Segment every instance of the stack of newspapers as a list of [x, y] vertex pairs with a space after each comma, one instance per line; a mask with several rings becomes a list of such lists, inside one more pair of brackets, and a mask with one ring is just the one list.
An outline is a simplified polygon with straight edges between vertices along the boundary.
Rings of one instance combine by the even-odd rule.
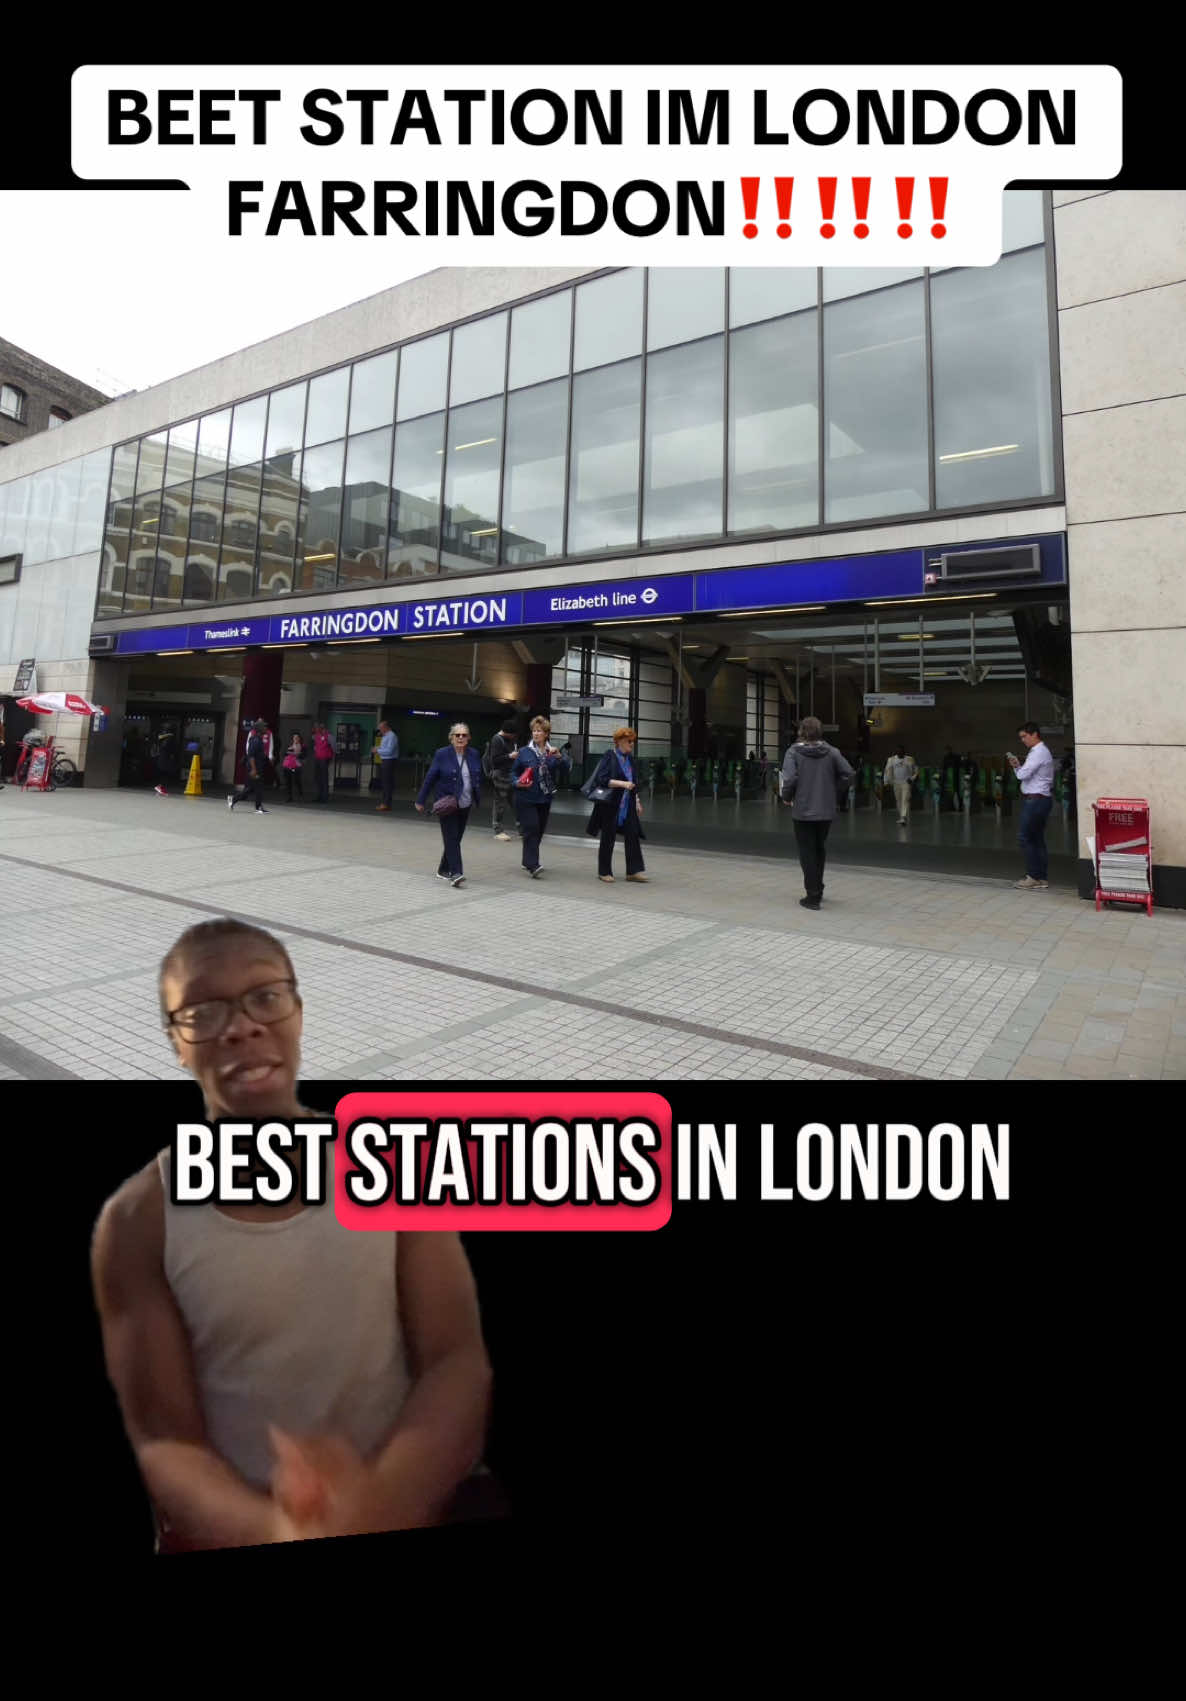
[[[1148, 867], [1148, 841], [1143, 837], [1108, 846], [1100, 850], [1098, 856], [1099, 884], [1101, 889], [1146, 894], [1149, 890]], [[1095, 841], [1089, 841], [1093, 850]]]

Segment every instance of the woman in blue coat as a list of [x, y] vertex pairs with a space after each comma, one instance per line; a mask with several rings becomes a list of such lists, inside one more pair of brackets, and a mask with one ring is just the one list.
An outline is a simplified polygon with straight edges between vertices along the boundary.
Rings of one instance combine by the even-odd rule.
[[645, 864], [640, 845], [643, 835], [640, 820], [642, 812], [637, 790], [638, 769], [635, 756], [636, 734], [633, 728], [619, 727], [613, 735], [613, 747], [603, 755], [597, 769], [586, 784], [588, 792], [609, 790], [609, 799], [596, 802], [586, 830], [589, 836], [599, 837], [598, 878], [605, 883], [613, 882], [612, 863], [615, 840], [620, 832], [625, 840], [626, 879], [646, 883]]
[[558, 788], [561, 769], [571, 763], [547, 741], [551, 724], [547, 718], [538, 715], [531, 721], [531, 741], [517, 753], [512, 769], [512, 793], [522, 832], [522, 867], [533, 878], [543, 873], [539, 858], [541, 840], [545, 831], [553, 799]]
[[436, 878], [449, 881], [455, 889], [465, 885], [460, 846], [471, 808], [480, 802], [480, 789], [482, 774], [480, 758], [470, 747], [470, 730], [464, 723], [457, 723], [449, 730], [450, 743], [435, 753], [416, 800], [415, 807], [422, 814], [429, 797], [435, 789], [439, 800], [447, 798], [455, 799], [455, 807], [448, 806], [438, 815], [444, 847]]

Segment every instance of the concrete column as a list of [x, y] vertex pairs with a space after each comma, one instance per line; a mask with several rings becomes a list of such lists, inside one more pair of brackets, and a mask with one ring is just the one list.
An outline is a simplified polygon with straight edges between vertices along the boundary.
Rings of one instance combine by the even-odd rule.
[[549, 662], [529, 662], [526, 667], [526, 688], [531, 714], [550, 716], [552, 673], [553, 664]]
[[96, 733], [91, 722], [86, 721], [85, 766], [85, 783], [87, 787], [112, 788], [118, 786], [121, 762], [123, 727], [131, 668], [128, 664], [100, 658], [91, 662], [86, 691], [88, 698], [106, 708], [108, 718], [104, 732]]
[[698, 758], [709, 754], [708, 741], [707, 689], [689, 688], [688, 693], [689, 723], [688, 727], [687, 752], [690, 758]]
[[1151, 804], [1155, 902], [1186, 907], [1186, 717], [1179, 683], [1186, 646], [1186, 282], [1186, 191], [1054, 192], [1057, 297], [1068, 537], [1081, 891], [1086, 892], [1090, 867], [1082, 838], [1092, 832], [1092, 801], [1101, 796], [1141, 796]]

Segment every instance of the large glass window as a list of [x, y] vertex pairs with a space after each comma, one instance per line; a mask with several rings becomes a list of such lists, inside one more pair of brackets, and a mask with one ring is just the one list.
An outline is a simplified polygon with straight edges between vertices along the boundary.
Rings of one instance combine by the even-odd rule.
[[[257, 586], [262, 595], [286, 595], [294, 588], [294, 549], [299, 563], [304, 547], [298, 540], [301, 512], [300, 470], [302, 457], [285, 455], [264, 466], [258, 530], [257, 563]], [[235, 542], [234, 529], [227, 531], [231, 542]]]
[[498, 560], [498, 506], [502, 437], [502, 396], [449, 411], [441, 564], [444, 571], [467, 570], [475, 561], [493, 565]]
[[340, 567], [340, 583], [348, 585], [382, 581], [385, 573], [393, 431], [388, 427], [349, 438], [347, 445]]
[[180, 606], [183, 593], [184, 569], [187, 557], [186, 547], [190, 521], [192, 486], [187, 481], [165, 491], [161, 507], [153, 596], [153, 609], [174, 608]]
[[195, 470], [198, 479], [226, 467], [229, 452], [232, 416], [232, 410], [227, 408], [215, 413], [203, 416], [199, 423], [198, 451]]
[[47, 559], [56, 559], [71, 555], [75, 531], [75, 519], [78, 506], [82, 463], [81, 457], [54, 468], [54, 492], [47, 546]]
[[815, 306], [817, 301], [817, 271], [813, 268], [755, 267], [731, 269], [729, 277], [729, 317], [731, 326], [742, 326]]
[[502, 312], [461, 326], [454, 330], [450, 382], [450, 406], [454, 407], [502, 392], [504, 388], [508, 313]]
[[379, 427], [390, 426], [394, 417], [395, 388], [398, 363], [398, 351], [393, 350], [354, 364], [350, 399], [349, 430], [351, 435], [360, 434]]
[[345, 441], [341, 439], [305, 451], [301, 465], [301, 489], [303, 533], [299, 528], [294, 590], [332, 589], [336, 584], [342, 498], [342, 482]]
[[928, 507], [927, 423], [923, 285], [920, 280], [834, 302], [824, 308], [825, 440], [825, 520], [839, 522], [924, 510]]
[[642, 269], [629, 269], [579, 286], [576, 291], [576, 312], [574, 354], [574, 370], [581, 371], [639, 354], [642, 346], [643, 274]]
[[636, 359], [578, 374], [573, 380], [572, 443], [569, 497], [568, 554], [582, 554], [618, 548], [633, 548], [637, 545], [641, 368], [641, 360]]
[[564, 500], [568, 398], [567, 378], [512, 393], [507, 404], [507, 434], [502, 527], [502, 560], [511, 565], [523, 565], [557, 556], [563, 553]]
[[107, 493], [108, 473], [111, 461], [111, 451], [105, 447], [82, 458], [78, 501], [70, 553], [77, 554], [100, 548], [103, 534], [104, 505]]
[[304, 441], [308, 445], [318, 445], [344, 436], [346, 428], [347, 401], [350, 382], [350, 369], [345, 367], [322, 375], [310, 381]]
[[27, 562], [34, 563], [48, 559], [51, 517], [53, 511], [55, 478], [52, 469], [32, 475], [31, 494], [26, 532], [25, 552]]
[[731, 532], [788, 530], [818, 524], [819, 490], [818, 470], [819, 442], [817, 311], [812, 310], [751, 325], [731, 333], [728, 528]]
[[171, 428], [168, 434], [168, 444], [166, 460], [165, 485], [171, 487], [192, 480], [198, 441], [199, 422], [195, 420]]
[[234, 467], [260, 462], [263, 458], [268, 399], [266, 395], [238, 404], [234, 407], [229, 452], [229, 466]]
[[514, 309], [511, 315], [509, 386], [512, 390], [566, 375], [569, 369], [572, 311], [572, 291], [566, 290]]
[[[250, 596], [254, 590], [256, 549], [260, 514], [263, 465], [257, 463], [249, 467], [232, 467], [227, 477], [225, 511], [218, 574], [218, 600], [225, 601]], [[203, 565], [210, 550], [204, 545], [196, 553], [201, 556]]]
[[724, 394], [723, 337], [717, 336], [647, 356], [647, 374], [643, 541], [647, 543], [720, 534], [723, 528]]
[[388, 564], [389, 578], [435, 574], [438, 570], [441, 488], [445, 417], [443, 411], [396, 426], [392, 512]]
[[134, 443], [117, 446], [113, 453], [100, 576], [97, 615], [118, 615], [122, 609], [128, 559], [129, 542], [139, 445]]
[[397, 397], [397, 420], [402, 421], [442, 409], [445, 405], [449, 349], [449, 332], [444, 333], [404, 346], [401, 351], [399, 382]]
[[949, 271], [931, 279], [937, 505], [941, 508], [1052, 495], [1055, 490], [1049, 368], [1049, 342], [1044, 249], [1036, 248], [1006, 256], [994, 267]]
[[271, 465], [290, 457], [302, 447], [306, 398], [308, 387], [307, 383], [301, 382], [273, 392], [269, 398], [265, 458]]
[[647, 301], [647, 348], [654, 350], [716, 334], [724, 328], [725, 268], [654, 267], [649, 270]]

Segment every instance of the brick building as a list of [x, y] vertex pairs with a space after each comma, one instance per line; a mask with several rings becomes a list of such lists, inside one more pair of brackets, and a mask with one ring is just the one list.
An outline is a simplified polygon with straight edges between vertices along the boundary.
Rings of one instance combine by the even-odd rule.
[[50, 428], [56, 428], [70, 419], [105, 405], [110, 397], [0, 337], [0, 448]]

